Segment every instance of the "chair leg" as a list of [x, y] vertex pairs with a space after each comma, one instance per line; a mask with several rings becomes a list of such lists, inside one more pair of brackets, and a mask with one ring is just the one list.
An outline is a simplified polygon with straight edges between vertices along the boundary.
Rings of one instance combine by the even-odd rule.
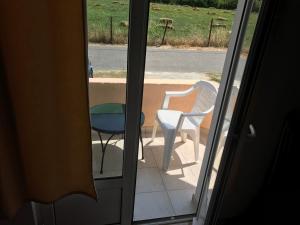
[[144, 160], [144, 149], [143, 144], [142, 131], [140, 126], [140, 134], [139, 135], [142, 149], [142, 160]]
[[181, 135], [182, 142], [186, 142], [187, 137], [187, 133], [181, 131], [180, 133]]
[[153, 142], [156, 135], [158, 125], [158, 121], [155, 119], [153, 127], [152, 136], [152, 140]]
[[198, 161], [199, 157], [199, 143], [200, 133], [199, 129], [195, 131], [192, 135], [193, 140], [194, 144], [194, 149], [195, 161]]
[[224, 132], [224, 130], [221, 134], [220, 140], [218, 146], [216, 155], [218, 155], [221, 149], [224, 147], [227, 136], [227, 131]]
[[170, 131], [165, 131], [164, 136], [164, 141], [165, 139], [164, 146], [164, 152], [162, 165], [162, 169], [166, 171], [168, 169], [172, 153], [176, 135], [176, 131], [170, 130], [172, 131], [168, 130]]

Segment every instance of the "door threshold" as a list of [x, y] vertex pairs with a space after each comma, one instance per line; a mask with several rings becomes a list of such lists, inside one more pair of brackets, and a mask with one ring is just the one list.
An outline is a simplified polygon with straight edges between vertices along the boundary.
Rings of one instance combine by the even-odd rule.
[[165, 217], [166, 218], [153, 219], [137, 221], [134, 221], [133, 224], [136, 225], [142, 224], [145, 225], [156, 225], [173, 224], [189, 222], [192, 222], [195, 215], [194, 214], [190, 214], [190, 215], [179, 216]]

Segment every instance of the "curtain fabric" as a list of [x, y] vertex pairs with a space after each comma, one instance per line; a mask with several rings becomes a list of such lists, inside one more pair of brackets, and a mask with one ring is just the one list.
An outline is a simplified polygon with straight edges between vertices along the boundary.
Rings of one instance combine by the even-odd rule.
[[44, 0], [0, 0], [0, 7], [0, 165], [0, 211], [12, 218], [25, 201], [33, 200], [45, 203], [50, 203], [70, 193], [82, 193], [96, 198], [92, 175], [92, 159], [88, 101], [85, 50], [83, 4], [82, 0], [66, 0], [62, 1]]

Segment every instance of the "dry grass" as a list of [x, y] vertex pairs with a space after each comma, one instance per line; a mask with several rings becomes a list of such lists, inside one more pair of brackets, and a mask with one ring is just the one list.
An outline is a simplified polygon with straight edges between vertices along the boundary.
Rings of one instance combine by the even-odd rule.
[[206, 73], [206, 74], [211, 81], [214, 81], [220, 83], [221, 79], [221, 74], [219, 73]]
[[93, 77], [96, 78], [125, 78], [127, 74], [128, 73], [124, 70], [113, 70], [111, 71], [98, 71], [94, 72]]
[[88, 37], [89, 35], [89, 42], [94, 43], [101, 43], [110, 44], [108, 43], [117, 44], [127, 44], [127, 34], [123, 34], [125, 33], [123, 31], [119, 29], [115, 29], [113, 32], [113, 36], [111, 41], [111, 37], [110, 32], [105, 31], [100, 29], [98, 30], [95, 29], [95, 30], [89, 32]]
[[219, 47], [228, 47], [229, 40], [230, 34], [228, 30], [222, 28], [218, 28], [213, 31], [212, 34], [210, 42], [210, 46]]
[[[203, 35], [199, 34], [200, 35], [184, 36], [180, 37], [172, 36], [168, 37], [168, 32], [163, 43], [165, 45], [177, 46], [200, 47], [204, 47], [208, 46], [207, 38]], [[219, 28], [213, 30], [211, 35], [210, 46], [224, 48], [228, 47], [229, 38], [230, 34], [227, 29]], [[89, 33], [89, 41], [93, 43], [107, 43], [105, 44], [111, 43], [110, 31], [109, 32], [101, 27], [93, 28]], [[113, 35], [112, 44], [127, 44], [128, 39], [127, 38], [127, 30], [121, 28], [117, 28], [113, 30]], [[152, 34], [154, 38], [148, 38], [147, 44], [150, 46], [156, 46], [161, 45], [161, 38], [159, 34]], [[151, 24], [151, 26], [157, 26], [157, 24]]]
[[97, 31], [91, 31], [93, 32], [89, 32], [89, 41], [93, 43], [110, 43], [110, 35], [105, 32]]
[[[208, 42], [207, 38], [202, 35], [192, 35], [194, 36], [182, 37], [173, 37], [175, 36], [168, 37], [166, 36], [163, 44], [166, 45], [177, 46], [200, 47], [208, 47]], [[212, 32], [211, 38], [209, 46], [212, 47], [223, 48], [227, 48], [228, 46], [230, 34], [227, 30], [222, 29], [218, 29], [217, 31]], [[93, 43], [104, 43], [106, 44], [111, 43], [110, 33], [104, 30], [100, 29], [99, 30], [95, 29], [95, 30], [89, 32], [88, 37], [89, 35], [89, 41]], [[119, 29], [115, 29], [113, 32], [112, 44], [127, 44], [128, 40], [127, 33]], [[154, 38], [148, 39], [147, 44], [150, 46], [154, 46], [161, 45], [161, 37], [152, 37]], [[244, 53], [248, 53], [248, 49], [244, 49]]]
[[177, 38], [175, 37], [171, 37], [166, 39], [166, 43], [167, 45], [176, 46], [189, 46], [193, 47], [200, 46], [206, 46], [206, 42], [207, 43], [204, 37], [202, 37], [199, 35], [200, 36], [186, 37]]

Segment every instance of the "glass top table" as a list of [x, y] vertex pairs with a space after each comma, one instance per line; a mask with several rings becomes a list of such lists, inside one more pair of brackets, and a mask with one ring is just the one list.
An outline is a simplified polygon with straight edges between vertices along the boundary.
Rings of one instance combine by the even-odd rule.
[[[125, 119], [126, 105], [121, 103], [106, 103], [102, 104], [96, 105], [90, 108], [91, 122], [92, 131], [93, 130], [97, 132], [100, 140], [102, 149], [101, 166], [100, 173], [103, 174], [103, 167], [104, 157], [108, 142], [110, 141], [113, 136], [121, 134], [125, 134]], [[143, 111], [141, 114], [141, 120], [140, 133], [139, 137], [142, 145], [142, 159], [144, 159], [143, 143], [141, 133], [141, 127], [143, 126], [145, 118]], [[105, 144], [103, 144], [103, 140], [101, 134], [101, 133], [106, 134], [110, 134], [110, 136], [107, 140]]]

